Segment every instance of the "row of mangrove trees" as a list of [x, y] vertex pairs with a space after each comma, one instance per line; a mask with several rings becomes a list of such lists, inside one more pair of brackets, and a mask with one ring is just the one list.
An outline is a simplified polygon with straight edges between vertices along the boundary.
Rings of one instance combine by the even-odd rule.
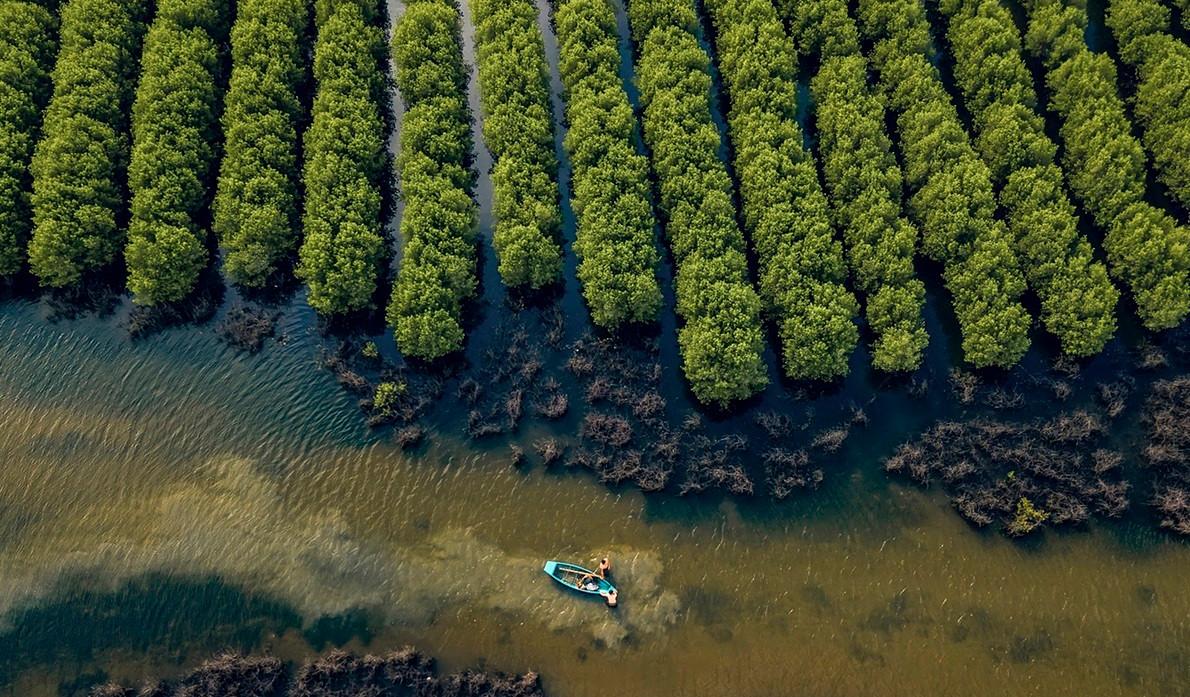
[[[1190, 314], [1190, 231], [1165, 209], [1146, 180], [1150, 170], [1182, 211], [1190, 210], [1190, 50], [1173, 23], [1187, 13], [1156, 0], [1111, 0], [1106, 17], [1127, 73], [1121, 81], [1111, 55], [1088, 49], [1086, 10], [1077, 0], [1026, 0], [1024, 41], [1009, 8], [997, 0], [938, 0], [941, 33], [933, 36], [923, 0], [860, 0], [855, 8], [837, 0], [627, 0], [640, 114], [623, 76], [616, 10], [609, 0], [553, 0], [552, 19], [558, 42], [580, 282], [595, 325], [611, 329], [656, 321], [662, 304], [655, 229], [659, 220], [676, 268], [675, 290], [683, 371], [698, 400], [722, 404], [746, 398], [766, 386], [763, 319], [771, 321], [787, 378], [825, 381], [846, 374], [860, 334], [855, 320], [863, 300], [876, 368], [896, 372], [918, 367], [929, 340], [923, 319], [925, 288], [913, 264], [918, 247], [940, 266], [961, 332], [964, 357], [975, 366], [1012, 366], [1027, 350], [1032, 319], [1021, 301], [1027, 286], [1039, 300], [1041, 324], [1075, 357], [1097, 354], [1116, 331], [1117, 279], [1127, 287], [1147, 328], [1169, 329]], [[294, 258], [311, 306], [327, 316], [375, 308], [390, 255], [383, 223], [388, 182], [389, 57], [404, 110], [395, 169], [402, 205], [398, 268], [386, 314], [402, 353], [433, 360], [463, 347], [465, 302], [477, 292], [477, 217], [472, 129], [460, 7], [456, 0], [406, 0], [387, 45], [379, 4], [353, 0], [242, 0], [233, 8], [213, 0], [0, 1], [0, 277], [29, 268], [45, 287], [71, 287], [123, 257], [135, 303], [153, 305], [185, 299], [209, 264], [213, 231], [228, 279], [250, 288], [271, 285]], [[505, 285], [540, 289], [561, 279], [563, 253], [554, 118], [543, 36], [532, 0], [471, 0], [484, 140], [493, 157], [494, 248]], [[812, 150], [798, 121], [798, 79], [810, 79], [817, 136]], [[1077, 203], [1104, 232], [1104, 265], [1079, 225]], [[935, 48], [945, 42], [953, 62], [955, 100], [942, 80]], [[1026, 53], [1039, 60], [1050, 102], [1041, 104]], [[722, 78], [725, 133], [715, 123], [714, 68]], [[1054, 114], [1059, 143], [1046, 130], [1045, 109]]]

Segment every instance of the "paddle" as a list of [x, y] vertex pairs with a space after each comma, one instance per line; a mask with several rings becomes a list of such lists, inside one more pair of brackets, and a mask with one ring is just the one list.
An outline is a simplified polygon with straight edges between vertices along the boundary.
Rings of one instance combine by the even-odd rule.
[[577, 570], [569, 568], [564, 568], [560, 570], [565, 573], [569, 573], [579, 577], [578, 581], [574, 583], [575, 587], [581, 588], [582, 581], [586, 580], [588, 578], [593, 578], [598, 577], [602, 579], [604, 577], [592, 572], [581, 572]]

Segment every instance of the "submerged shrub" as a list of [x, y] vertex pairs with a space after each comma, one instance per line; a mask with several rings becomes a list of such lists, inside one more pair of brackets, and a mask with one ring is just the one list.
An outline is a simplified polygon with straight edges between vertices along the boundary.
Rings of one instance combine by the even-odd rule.
[[374, 411], [386, 414], [390, 413], [407, 391], [407, 385], [403, 382], [396, 382], [386, 381], [378, 384], [372, 398]]
[[1016, 536], [1021, 536], [1031, 533], [1043, 524], [1049, 517], [1048, 513], [1038, 508], [1026, 497], [1021, 497], [1017, 503], [1015, 515], [1006, 528], [1009, 534]]

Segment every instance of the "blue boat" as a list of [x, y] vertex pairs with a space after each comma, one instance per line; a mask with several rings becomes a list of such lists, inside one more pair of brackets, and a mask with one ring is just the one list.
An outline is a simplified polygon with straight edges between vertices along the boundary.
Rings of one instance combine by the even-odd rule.
[[591, 571], [580, 566], [560, 561], [552, 560], [546, 562], [543, 569], [545, 573], [559, 583], [573, 590], [592, 595], [607, 597], [609, 593], [616, 592], [615, 586], [609, 581], [596, 575]]

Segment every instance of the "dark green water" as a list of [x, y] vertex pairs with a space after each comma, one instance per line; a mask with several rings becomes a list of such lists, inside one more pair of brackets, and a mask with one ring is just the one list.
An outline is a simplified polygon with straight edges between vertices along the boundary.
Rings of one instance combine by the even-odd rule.
[[[581, 388], [561, 367], [566, 351], [544, 352], [545, 371], [560, 380], [576, 408], [558, 423], [526, 419], [514, 434], [474, 443], [463, 435], [467, 410], [450, 384], [428, 419], [430, 444], [406, 453], [392, 443], [390, 431], [369, 431], [355, 402], [318, 363], [329, 339], [299, 295], [281, 302], [276, 336], [255, 356], [228, 349], [214, 330], [226, 310], [241, 301], [229, 289], [215, 318], [131, 339], [125, 301], [108, 312], [65, 318], [54, 303], [15, 292], [0, 299], [0, 695], [78, 695], [94, 682], [176, 675], [224, 647], [298, 658], [335, 646], [375, 652], [413, 642], [451, 670], [479, 665], [510, 671], [539, 670], [551, 695], [972, 695], [1190, 695], [1190, 548], [1157, 532], [1140, 476], [1128, 519], [1039, 535], [1021, 544], [963, 523], [939, 490], [923, 490], [884, 475], [880, 461], [939, 418], [961, 418], [981, 408], [957, 404], [947, 382], [956, 349], [945, 297], [933, 291], [927, 316], [933, 343], [916, 383], [930, 385], [923, 396], [910, 396], [910, 385], [871, 374], [861, 351], [846, 382], [819, 391], [777, 382], [740, 414], [703, 414], [709, 432], [757, 437], [754, 414], [773, 409], [804, 425], [781, 444], [795, 450], [860, 406], [870, 418], [836, 453], [815, 453], [825, 485], [777, 504], [767, 499], [754, 461], [744, 463], [758, 483], [757, 497], [644, 495], [629, 487], [607, 488], [582, 471], [510, 466], [508, 445], [550, 436], [573, 440], [581, 413]], [[1109, 444], [1124, 451], [1135, 475], [1140, 400], [1149, 380], [1185, 367], [1133, 375], [1139, 335], [1127, 325], [1118, 341], [1071, 380], [1075, 394], [1058, 405], [1044, 386], [1054, 355], [1044, 339], [1004, 384], [1028, 398], [1009, 418], [1025, 420], [1092, 403], [1096, 384], [1129, 372], [1137, 386]], [[587, 560], [611, 552], [623, 601], [616, 612], [565, 593], [539, 571], [545, 558]], [[488, 350], [501, 347], [524, 312], [509, 310], [485, 246], [484, 288], [462, 374], [482, 376]], [[673, 314], [666, 314], [658, 334], [661, 387], [673, 421], [693, 412], [677, 370]], [[565, 291], [553, 300], [566, 316], [563, 346], [589, 332], [570, 260]], [[490, 184], [482, 174], [478, 189], [485, 233], [490, 230]], [[374, 336], [391, 359], [391, 337]]]

